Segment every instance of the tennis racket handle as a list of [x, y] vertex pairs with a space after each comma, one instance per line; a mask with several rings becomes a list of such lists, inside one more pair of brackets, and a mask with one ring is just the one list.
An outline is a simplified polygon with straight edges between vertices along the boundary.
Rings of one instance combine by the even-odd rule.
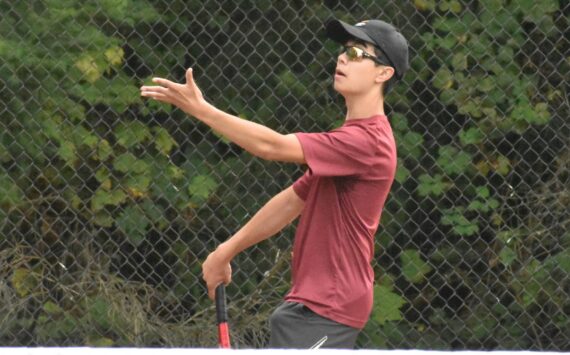
[[218, 326], [218, 335], [219, 347], [225, 349], [227, 349], [231, 348], [228, 323], [224, 322], [225, 323], [220, 323]]
[[228, 321], [226, 302], [225, 288], [224, 284], [220, 284], [216, 289], [215, 293], [216, 313], [217, 317], [218, 333], [218, 337], [219, 347], [227, 349], [231, 348], [230, 339]]
[[228, 320], [226, 303], [225, 286], [224, 284], [220, 284], [216, 289], [215, 294], [216, 313], [217, 319], [217, 323], [218, 325], [225, 322], [227, 323]]

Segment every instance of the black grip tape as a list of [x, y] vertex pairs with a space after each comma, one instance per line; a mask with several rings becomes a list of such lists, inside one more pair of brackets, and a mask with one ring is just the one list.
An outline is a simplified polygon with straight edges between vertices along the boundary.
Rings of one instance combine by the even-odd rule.
[[216, 312], [217, 318], [217, 324], [223, 323], [228, 321], [226, 302], [225, 288], [225, 284], [221, 284], [216, 288], [215, 295]]

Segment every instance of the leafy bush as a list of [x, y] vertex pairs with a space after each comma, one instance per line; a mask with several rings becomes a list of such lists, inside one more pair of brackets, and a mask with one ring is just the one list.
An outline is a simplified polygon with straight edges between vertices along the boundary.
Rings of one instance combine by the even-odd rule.
[[[299, 176], [303, 167], [267, 162], [248, 156], [215, 132], [168, 106], [141, 100], [137, 89], [156, 75], [183, 81], [185, 68], [192, 66], [207, 99], [224, 110], [284, 132], [327, 130], [342, 123], [342, 102], [330, 86], [337, 45], [324, 39], [323, 23], [332, 16], [351, 22], [376, 16], [395, 23], [410, 41], [412, 70], [388, 99], [388, 111], [398, 143], [399, 165], [396, 180], [377, 236], [375, 306], [370, 321], [358, 342], [360, 347], [452, 349], [570, 349], [568, 336], [569, 212], [568, 171], [570, 160], [567, 92], [563, 91], [568, 64], [563, 35], [568, 24], [567, 9], [554, 1], [499, 0], [390, 2], [381, 6], [373, 1], [313, 2], [66, 0], [0, 2], [0, 110], [2, 129], [0, 144], [0, 274], [0, 341], [1, 345], [215, 346], [212, 305], [200, 280], [200, 263], [215, 246], [230, 235], [269, 199]], [[228, 288], [234, 343], [243, 346], [263, 346], [267, 338], [266, 318], [289, 288], [288, 262], [293, 228], [237, 257], [233, 284]]]

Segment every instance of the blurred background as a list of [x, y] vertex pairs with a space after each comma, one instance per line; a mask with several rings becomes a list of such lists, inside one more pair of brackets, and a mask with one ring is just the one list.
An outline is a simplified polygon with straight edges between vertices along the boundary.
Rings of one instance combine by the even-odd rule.
[[[359, 348], [570, 350], [570, 206], [569, 2], [561, 0], [268, 1], [92, 0], [0, 0], [0, 346], [63, 346], [216, 347], [215, 313], [201, 278], [201, 263], [209, 252], [244, 224], [262, 205], [304, 173], [304, 166], [263, 161], [252, 157], [180, 110], [139, 97], [139, 87], [157, 75], [183, 83], [185, 69], [193, 66], [196, 80], [208, 101], [223, 110], [284, 133], [326, 131], [343, 124], [343, 100], [331, 87], [339, 46], [324, 37], [324, 23], [333, 17], [352, 23], [375, 17], [392, 23], [409, 39], [411, 69], [387, 99], [387, 110], [398, 144], [398, 172], [378, 230], [373, 264], [376, 274], [375, 301], [371, 319], [358, 340]], [[228, 288], [230, 323], [235, 347], [264, 347], [268, 338], [267, 319], [289, 288], [293, 226], [234, 260], [234, 281]]]

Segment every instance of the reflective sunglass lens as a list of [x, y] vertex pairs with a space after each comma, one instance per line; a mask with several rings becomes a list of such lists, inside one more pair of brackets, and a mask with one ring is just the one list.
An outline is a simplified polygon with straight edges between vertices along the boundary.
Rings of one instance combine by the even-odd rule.
[[353, 47], [349, 47], [348, 49], [347, 47], [347, 55], [349, 59], [354, 60], [360, 60], [361, 58], [361, 56], [357, 48]]

